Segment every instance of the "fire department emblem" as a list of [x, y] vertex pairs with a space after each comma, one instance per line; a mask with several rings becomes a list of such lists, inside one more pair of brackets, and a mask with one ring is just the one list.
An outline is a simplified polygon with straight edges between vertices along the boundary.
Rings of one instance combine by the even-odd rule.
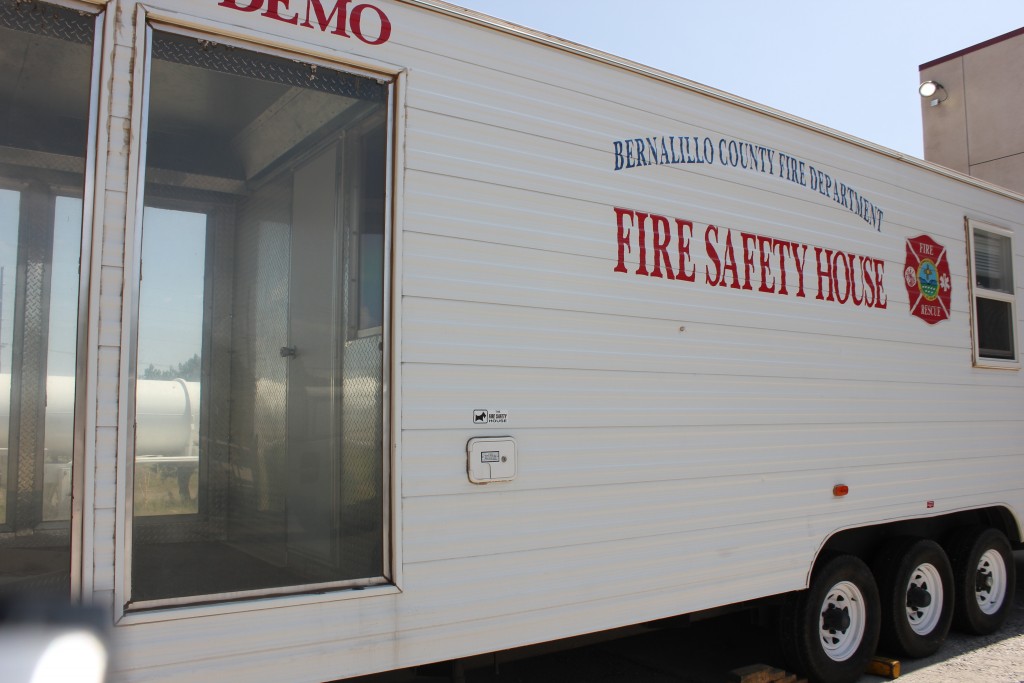
[[904, 276], [907, 289], [911, 314], [920, 318], [929, 324], [934, 324], [949, 318], [951, 307], [951, 276], [946, 249], [925, 234], [907, 240]]

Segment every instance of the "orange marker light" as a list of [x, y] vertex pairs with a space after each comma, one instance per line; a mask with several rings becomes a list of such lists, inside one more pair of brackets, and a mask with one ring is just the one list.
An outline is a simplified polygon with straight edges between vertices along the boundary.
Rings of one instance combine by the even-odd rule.
[[836, 497], [841, 497], [846, 496], [849, 492], [849, 487], [846, 485], [842, 485], [840, 484], [833, 487], [833, 495]]

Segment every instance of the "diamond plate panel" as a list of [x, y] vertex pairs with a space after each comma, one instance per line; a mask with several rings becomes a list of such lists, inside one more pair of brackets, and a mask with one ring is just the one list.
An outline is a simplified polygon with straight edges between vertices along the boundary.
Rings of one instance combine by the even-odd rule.
[[382, 430], [382, 353], [381, 349], [382, 339], [378, 334], [346, 343], [344, 351], [342, 403], [343, 407], [343, 496], [346, 503], [375, 498], [381, 496], [381, 462], [380, 452], [383, 437]]
[[11, 447], [17, 462], [15, 527], [22, 530], [34, 527], [42, 518], [43, 492], [43, 460], [45, 437], [46, 377], [50, 294], [50, 265], [53, 243], [54, 197], [46, 188], [36, 187], [23, 192], [21, 224], [19, 235], [19, 270], [15, 308], [14, 356], [18, 361], [12, 370], [12, 395], [17, 395], [17, 404], [11, 406]]
[[346, 577], [372, 576], [382, 573], [383, 513], [383, 479], [382, 336], [373, 335], [348, 342], [344, 349], [342, 393], [341, 518], [342, 571]]
[[385, 102], [388, 92], [387, 86], [372, 80], [309, 64], [278, 58], [212, 42], [160, 33], [155, 33], [153, 44], [153, 55], [155, 59], [193, 66], [223, 73], [319, 91], [372, 102]]
[[19, 0], [12, 2], [8, 0], [0, 4], [0, 26], [28, 33], [45, 36], [82, 44], [91, 44], [94, 36], [94, 19], [90, 15], [59, 7], [38, 2]]

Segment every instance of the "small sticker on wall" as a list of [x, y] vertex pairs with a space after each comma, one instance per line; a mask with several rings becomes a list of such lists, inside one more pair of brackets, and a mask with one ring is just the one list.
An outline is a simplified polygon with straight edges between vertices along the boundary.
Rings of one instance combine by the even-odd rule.
[[508, 422], [508, 412], [500, 410], [477, 409], [473, 411], [473, 424], [477, 425], [490, 424], [504, 424]]

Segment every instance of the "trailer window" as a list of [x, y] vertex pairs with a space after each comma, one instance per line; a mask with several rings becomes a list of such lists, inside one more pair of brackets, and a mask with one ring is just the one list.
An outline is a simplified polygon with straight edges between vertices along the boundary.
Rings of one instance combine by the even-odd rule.
[[44, 3], [0, 3], [0, 190], [0, 596], [10, 591], [23, 595], [39, 592], [67, 598], [72, 590], [71, 513], [78, 358], [81, 282], [79, 269], [88, 208], [83, 204], [91, 117], [90, 105], [96, 17]]
[[385, 581], [384, 353], [389, 84], [368, 77], [153, 30], [152, 37], [136, 353], [133, 525], [131, 599], [140, 605], [291, 591], [327, 584], [343, 587]]
[[1013, 248], [1011, 233], [996, 227], [972, 222], [969, 229], [972, 245], [972, 266], [973, 278], [972, 287], [974, 303], [973, 329], [976, 354], [979, 364], [994, 365], [1017, 364], [1015, 292], [1013, 268]]

